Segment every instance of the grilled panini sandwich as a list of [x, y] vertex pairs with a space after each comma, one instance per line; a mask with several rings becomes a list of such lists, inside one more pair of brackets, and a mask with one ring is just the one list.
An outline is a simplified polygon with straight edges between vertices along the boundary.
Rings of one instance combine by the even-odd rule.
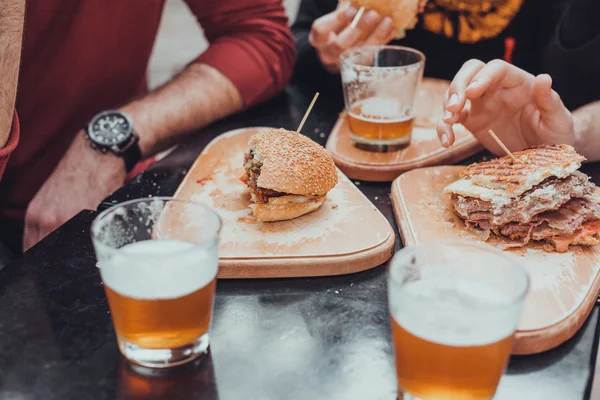
[[463, 218], [468, 226], [481, 229], [487, 238], [492, 231], [496, 235], [516, 240], [510, 247], [522, 247], [532, 240], [544, 242], [546, 251], [566, 252], [570, 245], [595, 245], [599, 243], [600, 219], [600, 205], [594, 196], [595, 186], [584, 173], [578, 171], [584, 159], [569, 145], [543, 145], [519, 152], [513, 153], [518, 162], [514, 162], [510, 157], [499, 158], [469, 166], [462, 172], [459, 180], [446, 187], [445, 192], [451, 194], [453, 207], [458, 215]]

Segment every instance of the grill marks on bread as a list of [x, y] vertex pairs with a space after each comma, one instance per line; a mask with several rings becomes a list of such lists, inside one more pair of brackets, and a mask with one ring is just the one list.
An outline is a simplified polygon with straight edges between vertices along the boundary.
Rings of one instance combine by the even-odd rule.
[[478, 185], [490, 188], [501, 188], [511, 192], [523, 192], [538, 184], [550, 176], [565, 177], [577, 170], [585, 158], [577, 153], [571, 145], [542, 145], [525, 150], [513, 153], [518, 162], [517, 164], [508, 156], [491, 160], [486, 162], [470, 165], [461, 173], [461, 177], [469, 177]]

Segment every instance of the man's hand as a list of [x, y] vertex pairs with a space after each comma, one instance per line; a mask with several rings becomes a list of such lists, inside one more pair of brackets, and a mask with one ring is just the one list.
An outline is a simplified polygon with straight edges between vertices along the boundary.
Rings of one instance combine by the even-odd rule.
[[437, 132], [441, 142], [446, 147], [451, 146], [455, 140], [452, 124], [461, 123], [474, 134], [481, 144], [495, 154], [504, 155], [502, 150], [488, 133], [491, 128], [512, 152], [539, 144], [575, 144], [573, 117], [563, 104], [558, 94], [551, 88], [552, 81], [549, 75], [534, 76], [499, 59], [486, 64], [478, 60], [470, 60], [464, 64], [453, 80], [446, 96], [442, 118], [437, 127]]
[[323, 66], [329, 73], [336, 73], [340, 72], [339, 60], [340, 54], [347, 49], [361, 45], [383, 45], [392, 40], [397, 30], [394, 26], [391, 17], [383, 17], [373, 10], [365, 11], [354, 29], [350, 25], [357, 12], [356, 8], [347, 6], [345, 2], [340, 4], [336, 10], [317, 19], [313, 22], [309, 37], [309, 41], [316, 50]]
[[83, 209], [96, 209], [99, 203], [111, 193], [123, 185], [126, 177], [125, 165], [123, 160], [113, 154], [102, 154], [92, 149], [83, 132], [79, 132], [71, 146], [49, 178], [40, 189], [28, 206], [26, 213], [23, 248], [27, 250], [51, 232]]

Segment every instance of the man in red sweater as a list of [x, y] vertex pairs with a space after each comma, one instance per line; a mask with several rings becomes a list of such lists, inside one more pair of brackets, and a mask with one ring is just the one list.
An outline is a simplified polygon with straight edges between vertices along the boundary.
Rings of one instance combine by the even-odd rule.
[[[123, 184], [127, 173], [141, 158], [150, 156], [171, 145], [183, 135], [274, 95], [282, 89], [291, 75], [295, 57], [294, 45], [281, 0], [186, 0], [210, 43], [210, 47], [171, 81], [154, 92], [146, 93], [146, 73], [165, 0], [92, 0], [80, 1], [58, 0], [29, 0], [25, 9], [24, 0], [0, 0], [0, 173], [6, 167], [0, 182], [0, 238], [14, 250], [21, 236], [18, 232], [24, 225], [23, 247], [27, 249], [82, 209], [94, 209], [101, 200]], [[14, 99], [20, 52], [21, 63], [16, 103]]]

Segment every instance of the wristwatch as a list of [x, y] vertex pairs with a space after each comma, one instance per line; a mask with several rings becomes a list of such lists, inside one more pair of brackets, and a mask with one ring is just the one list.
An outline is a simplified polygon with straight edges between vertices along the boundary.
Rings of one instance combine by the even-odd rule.
[[110, 152], [122, 158], [125, 162], [127, 171], [131, 171], [134, 167], [141, 159], [142, 155], [139, 145], [139, 137], [134, 133], [132, 120], [128, 115], [120, 111], [112, 110], [108, 110], [95, 115], [89, 123], [86, 129], [87, 136], [91, 143], [91, 147], [104, 153]]

